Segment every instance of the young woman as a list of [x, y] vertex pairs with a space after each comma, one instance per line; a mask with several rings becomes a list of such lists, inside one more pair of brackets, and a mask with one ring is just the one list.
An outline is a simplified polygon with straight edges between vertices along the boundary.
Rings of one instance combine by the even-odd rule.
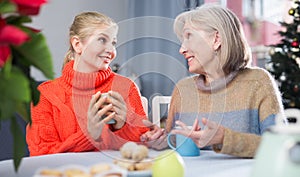
[[93, 151], [107, 149], [119, 149], [126, 141], [139, 141], [142, 134], [149, 130], [142, 124], [142, 120], [147, 118], [142, 106], [140, 93], [136, 85], [129, 79], [113, 72], [109, 65], [116, 56], [116, 47], [118, 27], [116, 23], [108, 17], [102, 14], [94, 12], [84, 12], [76, 16], [70, 28], [69, 35], [70, 48], [66, 56], [61, 77], [54, 80], [45, 82], [38, 87], [40, 93], [40, 101], [36, 106], [32, 106], [31, 114], [32, 118], [32, 124], [27, 126], [27, 142], [31, 156], [53, 153], [68, 152]]

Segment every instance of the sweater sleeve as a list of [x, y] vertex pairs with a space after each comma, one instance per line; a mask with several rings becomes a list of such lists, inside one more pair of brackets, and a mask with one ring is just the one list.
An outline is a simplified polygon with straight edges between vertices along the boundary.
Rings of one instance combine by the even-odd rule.
[[254, 157], [257, 148], [260, 142], [261, 138], [260, 136], [253, 134], [236, 132], [230, 129], [226, 128], [225, 129], [224, 140], [221, 148], [216, 145], [213, 145], [213, 150], [218, 153], [220, 153], [232, 155], [242, 157]]
[[243, 157], [254, 157], [261, 140], [261, 136], [264, 131], [275, 123], [275, 115], [283, 110], [281, 102], [281, 97], [279, 93], [278, 88], [273, 79], [266, 73], [260, 81], [260, 85], [258, 88], [255, 99], [255, 103], [258, 107], [259, 118], [258, 123], [259, 121], [259, 130], [258, 135], [254, 134], [236, 132], [225, 127], [224, 141], [223, 142], [222, 148], [220, 148], [214, 144], [213, 148], [216, 152], [238, 156]]
[[31, 156], [47, 154], [65, 152], [76, 152], [86, 150], [94, 149], [93, 145], [90, 142], [86, 137], [80, 130], [70, 136], [66, 140], [61, 140], [56, 127], [53, 116], [52, 107], [51, 103], [41, 94], [39, 104], [31, 107], [31, 112], [32, 124], [27, 126], [26, 138], [30, 153]]
[[266, 73], [265, 78], [261, 83], [261, 86], [258, 94], [256, 95], [263, 95], [262, 98], [258, 99], [259, 110], [260, 134], [264, 133], [267, 128], [275, 124], [275, 118], [277, 114], [283, 112], [282, 98], [277, 85], [271, 75], [267, 74]]

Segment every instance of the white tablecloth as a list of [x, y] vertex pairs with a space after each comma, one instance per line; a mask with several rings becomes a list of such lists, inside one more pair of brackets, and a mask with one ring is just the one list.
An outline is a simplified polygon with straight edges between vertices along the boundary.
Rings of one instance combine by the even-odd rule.
[[[64, 153], [23, 158], [21, 164], [17, 173], [15, 173], [12, 160], [0, 161], [0, 177], [32, 177], [37, 169], [44, 167], [54, 168], [59, 167], [70, 164], [87, 166], [91, 166], [91, 165], [105, 162], [109, 163], [113, 163], [114, 159], [120, 157], [120, 151], [104, 151], [102, 152], [93, 152], [71, 153]], [[196, 157], [183, 157], [186, 166], [185, 173], [185, 177], [236, 177], [234, 176], [243, 177], [250, 177], [252, 168], [254, 161], [253, 159], [245, 159], [219, 154], [214, 153], [216, 152], [210, 151], [206, 151], [202, 150], [200, 156]], [[150, 150], [150, 157], [155, 157], [162, 152]]]

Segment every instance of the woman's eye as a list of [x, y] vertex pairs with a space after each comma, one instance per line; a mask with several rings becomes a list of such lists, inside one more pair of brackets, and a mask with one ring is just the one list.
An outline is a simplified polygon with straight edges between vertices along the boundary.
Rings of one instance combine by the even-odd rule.
[[102, 38], [97, 39], [103, 44], [105, 44], [107, 40], [106, 39], [101, 37]]
[[115, 41], [113, 41], [112, 44], [114, 46], [116, 46], [117, 42]]
[[191, 35], [191, 33], [186, 33], [186, 39], [189, 39]]

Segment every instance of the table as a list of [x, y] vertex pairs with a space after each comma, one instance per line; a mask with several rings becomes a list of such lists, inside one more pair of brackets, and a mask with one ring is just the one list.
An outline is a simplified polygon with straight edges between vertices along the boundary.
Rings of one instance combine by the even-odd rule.
[[[92, 152], [70, 153], [63, 153], [31, 157], [27, 157], [23, 158], [17, 174], [14, 172], [13, 161], [9, 160], [0, 161], [0, 177], [32, 177], [37, 169], [43, 167], [56, 168], [64, 165], [71, 164], [77, 165], [90, 166], [94, 164], [105, 162], [112, 163], [115, 158], [119, 158], [121, 156], [119, 151], [104, 151], [100, 152]], [[216, 153], [212, 151], [205, 150], [201, 150], [201, 155], [197, 157], [183, 157], [186, 166], [185, 173], [185, 177], [231, 177], [235, 176], [244, 177], [251, 177], [251, 170], [254, 163], [254, 159], [244, 159], [226, 155]], [[154, 157], [158, 155], [163, 152], [158, 151], [150, 150], [149, 155], [150, 157]]]

